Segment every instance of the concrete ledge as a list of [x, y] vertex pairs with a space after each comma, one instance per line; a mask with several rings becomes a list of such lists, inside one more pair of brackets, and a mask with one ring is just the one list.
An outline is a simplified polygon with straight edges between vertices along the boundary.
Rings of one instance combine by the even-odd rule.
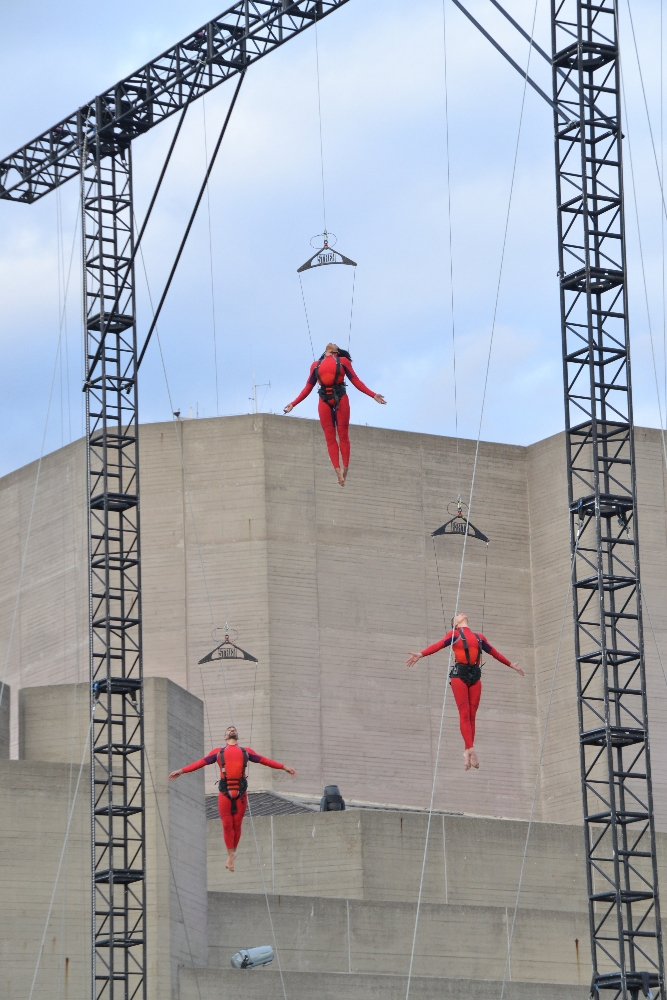
[[[241, 948], [277, 941], [282, 969], [286, 971], [406, 975], [409, 968], [416, 911], [415, 903], [342, 900], [296, 896], [271, 896], [227, 893], [209, 893], [209, 967], [228, 968], [231, 956]], [[423, 977], [502, 980], [505, 970], [513, 910], [500, 907], [424, 904], [420, 908], [413, 973]], [[543, 910], [519, 909], [514, 930], [509, 968], [512, 977], [526, 982], [583, 984], [588, 981], [590, 963], [587, 914]]]
[[[284, 976], [285, 990], [290, 1000], [367, 1000], [405, 1000], [407, 979], [403, 976], [286, 972]], [[195, 970], [182, 968], [180, 972], [180, 1000], [236, 1000], [240, 995], [246, 1000], [273, 1000], [282, 994], [277, 972], [266, 970]], [[502, 981], [412, 977], [410, 995], [413, 1000], [497, 1000], [502, 992]], [[588, 986], [543, 984], [509, 981], [505, 985], [504, 1000], [583, 1000], [588, 996]]]

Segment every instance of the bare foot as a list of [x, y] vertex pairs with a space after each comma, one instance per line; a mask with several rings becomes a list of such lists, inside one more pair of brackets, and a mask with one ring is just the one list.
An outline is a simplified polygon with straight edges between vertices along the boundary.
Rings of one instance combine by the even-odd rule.
[[347, 476], [349, 467], [343, 467], [343, 480], [345, 483]]
[[228, 858], [226, 864], [225, 868], [231, 872], [235, 872], [234, 871], [235, 852], [229, 852]]
[[464, 759], [464, 770], [469, 770], [471, 766], [470, 759], [470, 752], [467, 748], [463, 753]]
[[477, 756], [474, 749], [470, 749], [469, 754], [470, 765], [475, 769], [479, 769], [480, 764]]
[[345, 486], [345, 477], [342, 470], [340, 468], [336, 468], [335, 470], [338, 480], [340, 486], [343, 487]]

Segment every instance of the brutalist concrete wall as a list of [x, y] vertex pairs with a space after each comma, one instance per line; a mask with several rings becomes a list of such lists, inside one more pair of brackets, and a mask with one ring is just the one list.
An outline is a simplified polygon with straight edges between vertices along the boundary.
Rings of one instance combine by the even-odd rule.
[[[141, 427], [145, 673], [166, 676], [206, 701], [205, 747], [219, 745], [223, 729], [233, 717], [246, 744], [299, 768], [296, 782], [282, 773], [254, 767], [253, 786], [315, 793], [332, 780], [351, 798], [424, 806], [429, 801], [446, 684], [446, 656], [442, 653], [406, 671], [406, 654], [440, 637], [457, 602], [462, 538], [429, 537], [450, 515], [457, 494], [467, 495], [473, 469], [475, 444], [447, 438], [352, 426], [352, 467], [346, 488], [338, 488], [317, 422], [290, 417], [248, 416], [147, 425]], [[481, 443], [471, 518], [490, 538], [490, 546], [469, 540], [458, 605], [500, 650], [523, 663], [524, 679], [487, 657], [476, 744], [483, 765], [479, 772], [463, 773], [457, 718], [451, 693], [446, 701], [435, 806], [445, 810], [525, 818], [529, 814], [568, 585], [569, 549], [563, 440], [560, 435], [527, 448]], [[35, 464], [0, 480], [0, 633], [7, 643], [17, 605], [8, 675], [14, 694], [22, 687], [87, 678], [87, 633], [83, 448], [80, 442], [44, 458], [35, 493]], [[571, 622], [567, 611], [541, 781], [536, 800], [536, 818], [578, 823], [580, 812]], [[667, 654], [665, 492], [659, 433], [637, 429], [640, 523], [645, 592], [664, 662]], [[667, 690], [646, 628], [659, 826], [667, 829], [663, 735]], [[197, 664], [221, 638], [227, 621], [241, 644], [260, 660]], [[18, 606], [16, 586], [33, 497], [35, 515]], [[17, 710], [12, 717], [14, 754], [18, 747]]]
[[0, 759], [5, 759], [10, 757], [10, 717], [11, 691], [9, 685], [0, 683]]
[[[578, 732], [571, 597], [569, 590], [569, 526], [567, 516], [567, 488], [564, 435], [560, 434], [527, 448], [532, 600], [535, 642], [535, 678], [537, 698], [537, 722], [542, 740], [553, 680], [553, 700], [546, 737], [541, 782], [542, 820], [580, 823], [581, 809]], [[665, 468], [660, 430], [636, 428], [638, 514], [642, 581], [644, 631], [656, 820], [658, 828], [667, 831], [667, 682], [664, 668], [667, 664], [667, 555]]]
[[[178, 968], [205, 965], [207, 956], [206, 828], [203, 772], [196, 772], [174, 783], [168, 783], [168, 774], [189, 761], [203, 756], [203, 702], [166, 678], [150, 677], [145, 682], [146, 815], [147, 927], [149, 987], [150, 1000], [163, 1000], [170, 995], [177, 1000]], [[14, 784], [25, 777], [24, 799], [17, 794], [15, 806], [23, 828], [30, 823], [35, 806], [34, 775], [43, 773], [43, 761], [61, 769], [53, 790], [54, 804], [52, 825], [45, 816], [36, 827], [37, 832], [17, 855], [22, 860], [12, 878], [30, 885], [42, 869], [46, 883], [51, 879], [51, 869], [41, 864], [38, 846], [40, 831], [51, 830], [50, 850], [60, 850], [67, 824], [61, 813], [73, 791], [80, 770], [88, 783], [90, 708], [87, 683], [26, 688], [20, 696], [22, 761], [7, 762]], [[76, 807], [86, 818], [86, 825], [70, 864], [90, 892], [89, 796], [80, 788]], [[34, 921], [27, 936], [27, 953], [36, 950], [48, 907], [40, 900], [34, 907]], [[15, 912], [18, 896], [4, 895], [5, 881], [0, 882], [0, 911]], [[87, 942], [90, 931], [86, 907], [82, 909], [76, 933]], [[0, 842], [4, 842], [4, 822], [11, 822], [2, 809], [0, 813]], [[78, 957], [89, 969], [90, 955], [87, 943], [84, 957]]]
[[53, 1000], [56, 982], [66, 1000], [87, 1000], [90, 996], [90, 817], [89, 777], [86, 767], [48, 761], [0, 760], [0, 995], [5, 1000]]
[[[351, 798], [424, 806], [429, 803], [446, 681], [447, 654], [441, 652], [408, 671], [404, 665], [408, 650], [419, 649], [443, 635], [456, 604], [464, 539], [442, 536], [433, 543], [429, 533], [451, 517], [447, 507], [469, 488], [474, 462], [475, 442], [460, 442], [458, 466], [454, 439], [352, 426], [352, 462], [346, 488], [337, 487], [318, 425], [310, 420], [265, 419], [272, 726], [273, 750], [281, 760], [293, 756], [295, 746], [309, 749], [295, 764], [300, 768], [299, 790], [316, 790], [333, 781]], [[537, 733], [533, 675], [529, 545], [525, 448], [482, 443], [477, 466], [472, 520], [492, 539], [488, 549], [478, 540], [469, 541], [458, 606], [470, 614], [471, 624], [526, 667], [526, 680], [491, 659], [485, 669], [476, 745], [483, 764], [481, 771], [464, 773], [456, 710], [452, 696], [447, 697], [435, 807], [519, 817], [527, 815]]]

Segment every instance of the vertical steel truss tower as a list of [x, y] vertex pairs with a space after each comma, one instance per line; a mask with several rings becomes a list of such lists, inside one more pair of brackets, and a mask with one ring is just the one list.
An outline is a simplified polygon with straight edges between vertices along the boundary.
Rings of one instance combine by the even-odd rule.
[[141, 1000], [146, 997], [146, 940], [144, 770], [137, 369], [131, 145], [134, 139], [345, 4], [348, 0], [239, 0], [224, 13], [0, 162], [0, 199], [32, 203], [74, 177], [81, 181], [86, 345], [87, 438], [88, 446], [90, 622], [92, 740], [91, 769], [93, 905], [92, 1000]]
[[92, 997], [142, 997], [145, 992], [145, 877], [143, 693], [142, 687], [138, 421], [137, 416], [137, 350], [134, 291], [131, 144], [112, 133], [104, 139], [94, 137], [83, 158], [82, 190], [86, 324], [88, 476], [89, 491], [90, 631], [92, 709], [92, 761], [93, 970]]
[[642, 621], [626, 283], [617, 0], [552, 0], [552, 41], [560, 279], [567, 453], [573, 569], [573, 600], [585, 841], [593, 970], [592, 995], [606, 989], [623, 1000], [652, 992], [664, 999], [664, 978], [652, 795]]

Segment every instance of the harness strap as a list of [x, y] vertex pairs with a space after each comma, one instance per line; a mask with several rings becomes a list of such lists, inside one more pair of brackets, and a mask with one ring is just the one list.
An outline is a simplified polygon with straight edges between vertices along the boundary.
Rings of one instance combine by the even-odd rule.
[[471, 663], [470, 653], [467, 639], [463, 627], [458, 629], [460, 641], [462, 641], [466, 658], [466, 664], [469, 666], [479, 666], [480, 664], [482, 652], [482, 641], [480, 635], [474, 632], [478, 642], [477, 658], [474, 664]]
[[346, 388], [344, 383], [336, 384], [341, 372], [341, 362], [339, 354], [336, 354], [336, 370], [333, 385], [329, 387], [324, 385], [319, 374], [320, 366], [325, 357], [320, 357], [314, 372], [316, 379], [320, 386], [318, 393], [321, 399], [329, 404], [333, 403], [332, 408], [335, 413], [338, 404], [343, 395], [346, 395]]
[[[224, 754], [227, 747], [223, 747], [218, 755], [218, 759], [220, 766], [222, 775], [218, 785], [219, 791], [227, 797], [232, 802], [231, 809], [232, 814], [236, 814], [237, 810], [237, 801], [248, 789], [247, 770], [249, 759], [247, 751], [244, 747], [239, 747], [242, 751], [244, 760], [242, 774], [238, 779], [235, 778], [227, 779], [224, 760]], [[238, 783], [238, 787], [230, 790], [229, 785], [229, 781]], [[230, 794], [235, 791], [236, 795]]]

